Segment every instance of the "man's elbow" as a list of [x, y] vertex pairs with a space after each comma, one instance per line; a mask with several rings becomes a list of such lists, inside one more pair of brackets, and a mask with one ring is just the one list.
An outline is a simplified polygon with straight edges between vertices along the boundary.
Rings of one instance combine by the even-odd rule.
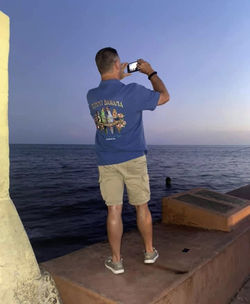
[[169, 101], [170, 100], [170, 96], [167, 92], [166, 100], [165, 103]]
[[167, 93], [163, 93], [162, 95], [161, 93], [158, 103], [158, 105], [162, 105], [166, 103], [170, 100], [170, 95]]

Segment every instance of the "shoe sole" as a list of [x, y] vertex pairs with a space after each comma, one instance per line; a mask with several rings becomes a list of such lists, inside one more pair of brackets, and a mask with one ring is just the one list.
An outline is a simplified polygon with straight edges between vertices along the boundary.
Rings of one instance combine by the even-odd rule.
[[147, 264], [152, 264], [156, 261], [159, 256], [159, 254], [156, 254], [158, 255], [154, 257], [156, 258], [148, 260], [144, 260], [144, 263]]
[[111, 267], [105, 264], [105, 267], [109, 269], [115, 274], [119, 274], [124, 273], [124, 269], [116, 270], [115, 270]]

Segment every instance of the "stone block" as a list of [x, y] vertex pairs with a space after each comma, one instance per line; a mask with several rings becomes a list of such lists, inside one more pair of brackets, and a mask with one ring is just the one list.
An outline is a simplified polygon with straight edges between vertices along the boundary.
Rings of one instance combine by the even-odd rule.
[[232, 196], [201, 188], [197, 188], [186, 192], [176, 194], [168, 197], [164, 197], [162, 201], [162, 222], [166, 224], [173, 224], [191, 226], [207, 229], [212, 229], [216, 230], [229, 231], [240, 221], [249, 215], [250, 215], [250, 201], [245, 199], [239, 198]]

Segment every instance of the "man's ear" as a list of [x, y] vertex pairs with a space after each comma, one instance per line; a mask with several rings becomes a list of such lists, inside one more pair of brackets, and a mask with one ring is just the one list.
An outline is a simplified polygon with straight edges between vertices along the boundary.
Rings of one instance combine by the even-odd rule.
[[115, 66], [117, 70], [120, 70], [120, 61], [117, 59], [115, 62]]

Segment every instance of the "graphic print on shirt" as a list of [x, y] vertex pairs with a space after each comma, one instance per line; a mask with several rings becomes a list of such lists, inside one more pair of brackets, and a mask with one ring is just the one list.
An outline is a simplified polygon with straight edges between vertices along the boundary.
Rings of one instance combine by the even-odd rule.
[[91, 106], [93, 110], [96, 110], [94, 115], [94, 119], [96, 126], [99, 131], [103, 133], [107, 140], [115, 139], [120, 136], [121, 131], [126, 125], [125, 117], [124, 113], [121, 113], [121, 108], [123, 108], [123, 103], [119, 101], [106, 100], [102, 100], [92, 104]]

